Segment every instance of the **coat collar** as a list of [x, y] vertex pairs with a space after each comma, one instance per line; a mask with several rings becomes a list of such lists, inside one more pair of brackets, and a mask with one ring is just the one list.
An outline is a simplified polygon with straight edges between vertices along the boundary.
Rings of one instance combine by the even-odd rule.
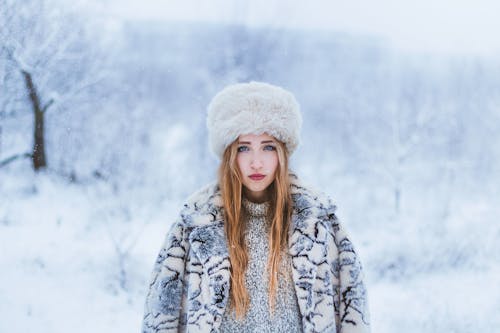
[[[294, 209], [292, 215], [292, 229], [297, 228], [312, 231], [310, 228], [314, 228], [314, 224], [303, 223], [309, 217], [317, 217], [315, 218], [327, 217], [335, 212], [336, 207], [329, 198], [325, 194], [314, 189], [308, 185], [304, 185], [294, 173], [290, 173], [291, 185], [291, 192]], [[212, 182], [199, 190], [189, 197], [181, 212], [182, 217], [188, 227], [196, 228], [197, 227], [216, 225], [223, 221], [223, 207], [220, 189], [217, 182]]]
[[[318, 224], [335, 212], [336, 207], [327, 196], [321, 193], [303, 185], [295, 175], [291, 173], [291, 185], [293, 205], [292, 220], [289, 232], [289, 252], [292, 257], [293, 268], [292, 275], [299, 306], [303, 319], [304, 325], [314, 325], [315, 318], [314, 309], [315, 304], [321, 296], [314, 292], [316, 284], [323, 282], [317, 278], [317, 269], [325, 259], [327, 235], [318, 232]], [[192, 230], [190, 237], [190, 243], [209, 277], [211, 303], [213, 307], [212, 311], [215, 323], [222, 318], [229, 295], [230, 277], [230, 263], [224, 229], [222, 201], [219, 187], [216, 183], [212, 183], [192, 195], [184, 207], [183, 213], [183, 219]], [[308, 327], [304, 326], [305, 330], [309, 331]]]

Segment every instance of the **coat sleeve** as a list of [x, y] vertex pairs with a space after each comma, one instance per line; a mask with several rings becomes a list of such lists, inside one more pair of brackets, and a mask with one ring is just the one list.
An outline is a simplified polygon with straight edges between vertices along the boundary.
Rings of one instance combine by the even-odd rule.
[[156, 260], [150, 280], [148, 293], [146, 298], [142, 328], [142, 333], [157, 333], [178, 332], [180, 328], [180, 321], [186, 258], [188, 250], [188, 245], [185, 228], [182, 218], [179, 217], [167, 234], [163, 245]]
[[368, 297], [364, 281], [364, 272], [360, 260], [350, 239], [348, 234], [338, 220], [334, 213], [330, 217], [333, 221], [335, 236], [338, 252], [338, 275], [339, 279], [338, 294], [338, 317], [336, 318], [337, 332], [342, 333], [366, 333], [370, 332], [370, 318], [368, 304]]

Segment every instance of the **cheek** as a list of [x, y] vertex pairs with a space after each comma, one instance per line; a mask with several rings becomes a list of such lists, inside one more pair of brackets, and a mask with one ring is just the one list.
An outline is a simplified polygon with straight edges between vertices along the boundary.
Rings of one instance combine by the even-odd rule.
[[274, 173], [276, 170], [278, 166], [278, 158], [277, 154], [275, 154], [270, 158], [269, 162], [268, 167], [269, 165], [269, 170]]
[[240, 157], [243, 155], [239, 154], [236, 158], [236, 163], [241, 173], [245, 170], [244, 166], [245, 166], [244, 158]]

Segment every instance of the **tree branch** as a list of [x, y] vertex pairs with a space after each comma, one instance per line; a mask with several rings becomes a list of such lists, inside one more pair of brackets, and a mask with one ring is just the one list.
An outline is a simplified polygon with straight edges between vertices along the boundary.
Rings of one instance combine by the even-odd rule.
[[54, 99], [50, 99], [48, 103], [43, 107], [41, 111], [43, 112], [41, 113], [45, 113], [48, 108], [54, 103]]
[[0, 168], [5, 166], [10, 163], [18, 159], [25, 158], [31, 158], [33, 154], [29, 153], [25, 153], [23, 154], [17, 154], [5, 159], [2, 161], [0, 161]]

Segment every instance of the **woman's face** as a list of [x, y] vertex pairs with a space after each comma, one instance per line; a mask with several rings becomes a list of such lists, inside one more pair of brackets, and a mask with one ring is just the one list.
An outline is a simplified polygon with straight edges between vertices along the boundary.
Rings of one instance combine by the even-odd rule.
[[274, 137], [264, 134], [258, 135], [251, 134], [245, 135], [240, 135], [238, 139], [238, 151], [236, 161], [242, 176], [243, 192], [249, 200], [256, 202], [262, 202], [268, 200], [266, 188], [274, 181], [276, 170], [278, 166], [277, 142]]

